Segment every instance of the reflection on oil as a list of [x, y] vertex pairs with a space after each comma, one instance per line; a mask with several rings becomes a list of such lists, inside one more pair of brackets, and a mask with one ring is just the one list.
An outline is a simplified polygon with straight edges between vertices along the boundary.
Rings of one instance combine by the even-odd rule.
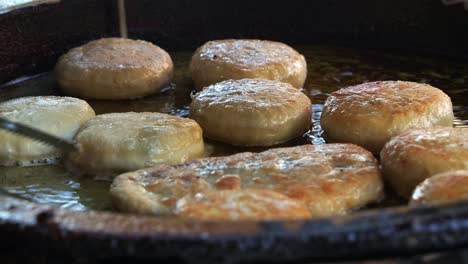
[[81, 179], [72, 178], [68, 172], [60, 166], [40, 166], [36, 167], [0, 167], [0, 185], [9, 192], [20, 196], [35, 202], [56, 205], [65, 208], [76, 210], [86, 210], [91, 208], [96, 209], [105, 210], [110, 208], [110, 204], [108, 201], [107, 190], [109, 186], [110, 182], [95, 181], [91, 179], [79, 178]]
[[[468, 64], [441, 59], [411, 54], [393, 54], [375, 51], [361, 51], [352, 49], [309, 46], [298, 46], [297, 48], [306, 58], [308, 66], [308, 77], [303, 91], [312, 99], [313, 118], [311, 130], [302, 137], [281, 145], [288, 146], [308, 143], [321, 144], [325, 142], [319, 122], [323, 104], [328, 94], [340, 88], [369, 81], [384, 80], [402, 80], [428, 83], [445, 91], [451, 98], [454, 106], [455, 126], [468, 127]], [[99, 209], [110, 209], [108, 193], [109, 182], [73, 178], [63, 168], [56, 166], [45, 166], [43, 167], [17, 168], [0, 168], [0, 185], [12, 192], [41, 203], [48, 203], [76, 210]], [[98, 114], [112, 112], [143, 111], [162, 112], [187, 117], [192, 87], [188, 66], [193, 51], [172, 53], [175, 68], [173, 83], [160, 94], [136, 100], [106, 101], [91, 100], [89, 102]], [[60, 94], [51, 74], [44, 74], [18, 82], [11, 82], [5, 86], [0, 86], [0, 101], [21, 96], [47, 94]], [[210, 156], [222, 156], [244, 151], [262, 151], [266, 148], [240, 148], [206, 140], [206, 154]], [[393, 206], [396, 202], [387, 203]]]

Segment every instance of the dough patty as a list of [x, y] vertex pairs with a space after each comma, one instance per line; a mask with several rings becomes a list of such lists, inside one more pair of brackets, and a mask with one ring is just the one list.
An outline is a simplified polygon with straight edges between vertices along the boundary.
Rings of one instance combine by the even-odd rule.
[[285, 83], [261, 79], [226, 80], [210, 86], [193, 96], [190, 108], [190, 117], [197, 121], [202, 127], [206, 137], [233, 145], [246, 146], [269, 146], [287, 141], [301, 135], [308, 130], [311, 123], [312, 112], [310, 99], [300, 91]]
[[453, 122], [453, 113], [451, 100], [444, 92], [429, 85], [411, 82], [395, 81], [377, 81], [346, 88], [333, 92], [325, 102], [321, 117], [321, 125], [324, 130], [326, 139], [332, 142], [353, 143], [361, 146], [375, 153], [379, 152], [386, 142], [395, 136], [410, 129], [419, 128], [429, 128], [439, 126], [451, 127]]
[[143, 168], [163, 163], [178, 163], [204, 156], [204, 146], [201, 127], [194, 121], [189, 119], [166, 114], [145, 112], [141, 113], [127, 112], [129, 113], [115, 113], [99, 115], [85, 123], [78, 132], [75, 139], [80, 151], [71, 153], [69, 159], [70, 168], [81, 174], [104, 176], [114, 176], [119, 173]]
[[439, 173], [456, 170], [468, 170], [468, 129], [464, 128], [438, 128], [411, 130], [395, 137], [385, 145], [381, 152], [381, 163], [384, 175], [397, 193], [404, 197], [410, 197], [415, 187], [427, 178]]
[[[89, 119], [96, 115], [88, 103], [80, 99], [70, 97], [48, 96], [36, 96], [34, 97], [26, 97], [14, 99], [0, 103], [0, 116], [14, 122], [18, 122], [24, 124], [67, 140], [72, 140], [80, 126]], [[0, 130], [0, 166], [27, 166], [42, 165], [56, 162], [62, 155], [61, 151], [54, 147], [33, 140], [28, 138]]]
[[302, 88], [304, 84], [307, 74], [307, 68], [304, 56], [285, 44], [278, 42], [262, 40], [248, 39], [227, 39], [221, 40], [209, 41], [197, 49], [192, 58], [190, 68], [192, 76], [196, 89], [201, 89], [212, 84], [231, 79], [260, 78], [279, 81], [288, 83], [297, 88]]
[[458, 171], [451, 171], [434, 175], [427, 179], [416, 187], [411, 199], [411, 204], [415, 205], [418, 204], [432, 204], [452, 202], [468, 199], [468, 170], [460, 170]]
[[159, 91], [171, 82], [173, 71], [173, 63], [168, 53], [152, 43], [140, 40], [134, 40], [118, 38], [103, 38], [72, 49], [60, 57], [55, 68], [55, 76], [63, 91], [67, 94], [84, 98], [101, 99], [130, 99], [145, 96]]
[[[379, 200], [383, 194], [383, 184], [376, 160], [371, 153], [360, 147], [350, 144], [327, 144], [323, 145], [306, 145], [288, 148], [278, 148], [259, 153], [242, 153], [231, 156], [201, 159], [174, 165], [161, 165], [120, 175], [115, 178], [111, 186], [111, 197], [115, 208], [121, 211], [146, 214], [169, 215], [180, 213], [180, 199], [188, 195], [204, 195], [208, 193], [208, 203], [193, 202], [190, 211], [196, 211], [201, 215], [203, 210], [192, 208], [198, 206], [215, 211], [223, 211], [216, 206], [221, 206], [231, 193], [212, 194], [211, 192], [226, 190], [236, 191], [250, 189], [263, 189], [275, 191], [290, 198], [304, 203], [309, 210], [312, 217], [326, 216], [343, 214]], [[206, 220], [209, 216], [198, 216]], [[234, 204], [238, 209], [241, 204]]]

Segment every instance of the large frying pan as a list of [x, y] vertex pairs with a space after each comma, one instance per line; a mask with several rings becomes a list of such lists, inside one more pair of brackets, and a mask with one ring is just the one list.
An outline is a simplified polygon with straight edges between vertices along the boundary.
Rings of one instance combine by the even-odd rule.
[[[459, 203], [435, 207], [379, 209], [331, 219], [284, 222], [273, 221], [261, 222], [201, 222], [99, 212], [76, 212], [33, 203], [0, 194], [0, 254], [5, 257], [18, 258], [34, 261], [52, 262], [101, 260], [111, 262], [145, 262], [166, 261], [172, 263], [230, 263], [262, 261], [280, 263], [304, 263], [308, 261], [327, 261], [408, 256], [430, 252], [459, 249], [468, 246], [468, 203]], [[437, 0], [332, 0], [310, 1], [221, 1], [217, 0], [197, 1], [182, 0], [166, 1], [127, 0], [127, 19], [131, 37], [147, 39], [174, 50], [194, 48], [207, 40], [230, 37], [274, 39], [291, 43], [335, 44], [384, 49], [397, 49], [430, 53], [468, 62], [468, 12], [460, 5], [447, 6]], [[99, 37], [118, 35], [116, 1], [104, 0], [63, 0], [62, 2], [21, 9], [0, 15], [0, 84], [21, 76], [50, 71], [59, 55], [70, 48]]]

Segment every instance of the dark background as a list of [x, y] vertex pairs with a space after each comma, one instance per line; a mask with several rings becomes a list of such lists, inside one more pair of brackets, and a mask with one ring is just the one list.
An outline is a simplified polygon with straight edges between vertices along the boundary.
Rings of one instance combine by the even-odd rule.
[[[251, 38], [272, 39], [293, 44], [317, 44], [354, 46], [362, 48], [381, 49], [394, 49], [418, 52], [427, 52], [459, 59], [468, 59], [468, 13], [461, 4], [446, 6], [439, 0], [312, 0], [265, 1], [177, 0], [165, 1], [143, 0], [132, 0], [127, 2], [128, 25], [131, 38], [142, 38], [153, 42], [169, 51], [185, 49], [192, 49], [208, 40], [223, 38]], [[118, 35], [117, 5], [115, 0], [63, 0], [57, 4], [48, 4], [17, 10], [0, 15], [0, 83], [16, 78], [21, 75], [43, 72], [52, 69], [58, 56], [70, 48], [99, 37]]]

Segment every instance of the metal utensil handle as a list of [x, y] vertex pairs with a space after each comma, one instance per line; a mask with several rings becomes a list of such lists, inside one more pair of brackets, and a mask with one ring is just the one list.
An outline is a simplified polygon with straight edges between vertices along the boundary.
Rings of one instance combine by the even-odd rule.
[[0, 128], [19, 135], [30, 138], [37, 141], [56, 147], [68, 152], [75, 150], [75, 146], [72, 142], [49, 134], [28, 126], [15, 122], [8, 120], [4, 118], [0, 117]]

